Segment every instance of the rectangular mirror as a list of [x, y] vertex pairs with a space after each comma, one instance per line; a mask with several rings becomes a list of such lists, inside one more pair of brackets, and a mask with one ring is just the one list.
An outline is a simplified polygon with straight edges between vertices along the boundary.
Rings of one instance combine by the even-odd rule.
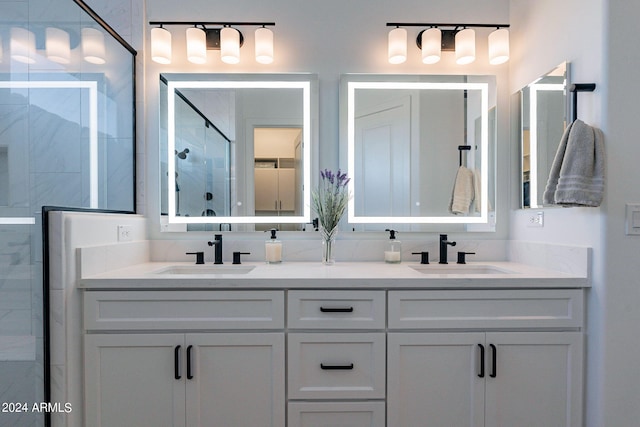
[[526, 208], [538, 208], [543, 207], [543, 195], [553, 161], [562, 136], [568, 123], [569, 113], [569, 105], [567, 97], [569, 63], [565, 62], [541, 76], [525, 87], [520, 90], [521, 110], [520, 121], [521, 155], [521, 207]]
[[495, 148], [496, 76], [372, 75], [343, 75], [341, 93], [344, 109], [343, 136], [346, 149], [346, 167], [351, 178], [350, 189], [353, 195], [348, 208], [348, 222], [357, 230], [375, 230], [393, 225], [400, 230], [423, 230], [423, 224], [492, 224], [495, 201]]
[[265, 224], [254, 228], [296, 229], [295, 224], [309, 223], [311, 219], [310, 198], [313, 140], [312, 104], [317, 103], [317, 79], [312, 75], [220, 74], [162, 74], [161, 79], [161, 91], [162, 181], [167, 184], [163, 189], [162, 213], [168, 216], [168, 223], [205, 224]]

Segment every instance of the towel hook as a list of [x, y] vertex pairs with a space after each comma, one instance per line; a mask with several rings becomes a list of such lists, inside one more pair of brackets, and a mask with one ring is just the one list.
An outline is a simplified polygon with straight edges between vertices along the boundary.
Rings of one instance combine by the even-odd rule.
[[460, 145], [458, 146], [459, 154], [459, 166], [462, 166], [462, 151], [469, 151], [471, 150], [471, 146], [467, 145]]
[[596, 87], [596, 83], [583, 83], [581, 84], [572, 84], [570, 87], [570, 92], [572, 92], [573, 114], [573, 118], [572, 122], [577, 120], [577, 92], [593, 92]]

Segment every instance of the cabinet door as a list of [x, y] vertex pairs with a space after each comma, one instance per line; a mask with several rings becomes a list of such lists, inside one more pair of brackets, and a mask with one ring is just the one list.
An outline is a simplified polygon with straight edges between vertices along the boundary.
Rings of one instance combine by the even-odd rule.
[[482, 372], [481, 361], [481, 346], [485, 341], [484, 333], [388, 333], [388, 360], [387, 425], [395, 427], [414, 427], [418, 426], [435, 427], [449, 426], [464, 427], [482, 427], [484, 420], [484, 379], [479, 376]]
[[186, 371], [187, 415], [187, 425], [191, 427], [202, 426], [231, 427], [247, 426], [256, 427], [281, 427], [285, 425], [284, 348], [284, 333], [253, 333], [211, 334], [187, 334], [186, 341], [188, 362]]
[[254, 189], [255, 195], [255, 211], [274, 211], [278, 209], [278, 169], [260, 168], [256, 168], [254, 171], [254, 177], [255, 185]]
[[[582, 334], [578, 332], [528, 332], [524, 333], [487, 333], [487, 369], [489, 374], [486, 379], [486, 427], [541, 426], [568, 427], [578, 427], [582, 425], [581, 413], [582, 385]], [[492, 367], [494, 354], [491, 345], [496, 348], [495, 373]]]
[[295, 173], [295, 169], [282, 168], [284, 169], [279, 169], [278, 191], [279, 203], [278, 208], [282, 211], [294, 211], [296, 207], [296, 202]]
[[85, 366], [84, 378], [85, 394], [85, 425], [95, 427], [120, 426], [153, 427], [177, 427], [185, 425], [185, 386], [181, 363], [181, 351], [184, 347], [184, 334], [178, 334], [108, 334], [96, 334], [84, 336]]

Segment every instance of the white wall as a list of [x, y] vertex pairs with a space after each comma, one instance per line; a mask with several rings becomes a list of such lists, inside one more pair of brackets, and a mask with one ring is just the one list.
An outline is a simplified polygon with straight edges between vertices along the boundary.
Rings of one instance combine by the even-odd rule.
[[637, 165], [640, 154], [637, 126], [640, 109], [637, 102], [640, 98], [640, 88], [637, 83], [637, 71], [640, 66], [640, 53], [637, 46], [640, 41], [637, 18], [640, 13], [640, 4], [636, 2], [607, 1], [607, 9], [603, 12], [608, 21], [608, 33], [605, 39], [607, 52], [605, 73], [608, 95], [605, 108], [605, 116], [607, 144], [607, 170], [605, 218], [605, 271], [606, 294], [603, 302], [605, 315], [603, 348], [605, 347], [603, 401], [603, 426], [625, 426], [638, 425], [640, 418], [640, 406], [637, 401], [640, 394], [640, 335], [637, 331], [640, 320], [640, 262], [640, 236], [626, 236], [624, 231], [625, 203], [640, 203], [640, 172]]
[[[486, 57], [486, 39], [491, 29], [477, 29], [478, 59], [473, 65], [461, 66], [455, 64], [451, 53], [445, 53], [439, 64], [429, 66], [422, 64], [415, 40], [420, 28], [409, 28], [409, 58], [405, 64], [392, 65], [387, 62], [387, 22], [470, 22], [505, 23], [509, 19], [508, 0], [483, 0], [471, 2], [463, 0], [438, 0], [426, 2], [421, 0], [374, 1], [370, 0], [330, 0], [307, 2], [292, 0], [213, 2], [206, 0], [147, 0], [145, 31], [148, 39], [150, 28], [147, 21], [181, 20], [275, 21], [275, 62], [268, 66], [257, 64], [252, 57], [254, 27], [240, 27], [247, 39], [241, 51], [241, 62], [237, 66], [221, 63], [216, 51], [210, 51], [206, 65], [194, 65], [187, 62], [184, 53], [184, 27], [167, 27], [173, 32], [174, 62], [166, 67], [146, 60], [146, 102], [147, 163], [146, 211], [150, 216], [152, 237], [159, 237], [156, 215], [158, 211], [158, 147], [157, 95], [159, 73], [180, 72], [205, 73], [270, 73], [303, 72], [317, 73], [319, 78], [319, 124], [319, 167], [336, 169], [339, 165], [339, 80], [342, 73], [467, 74], [497, 74], [498, 87], [499, 141], [499, 164], [509, 164], [508, 121], [509, 96], [508, 83], [508, 65], [490, 66]], [[503, 238], [507, 235], [508, 199], [504, 196], [498, 203], [498, 234], [481, 233], [481, 238]], [[508, 169], [498, 171], [499, 194], [508, 194]]]
[[[607, 159], [605, 199], [600, 209], [545, 209], [545, 228], [527, 228], [528, 212], [513, 210], [510, 235], [514, 239], [593, 246], [593, 279], [588, 304], [586, 426], [637, 426], [640, 414], [637, 398], [640, 394], [640, 371], [636, 368], [640, 355], [640, 336], [635, 330], [640, 322], [640, 294], [638, 290], [640, 238], [624, 235], [625, 203], [640, 201], [639, 172], [636, 164], [640, 153], [635, 124], [640, 110], [637, 105], [640, 95], [635, 72], [640, 65], [640, 54], [636, 46], [640, 40], [635, 17], [640, 13], [640, 4], [602, 0], [539, 1], [511, 0], [512, 49], [513, 53], [510, 70], [512, 92], [564, 60], [571, 61], [573, 82], [595, 82], [598, 86], [594, 93], [579, 94], [579, 115], [582, 120], [604, 130]], [[512, 190], [513, 207], [517, 206], [517, 188]], [[514, 155], [511, 167], [517, 171], [517, 159]]]

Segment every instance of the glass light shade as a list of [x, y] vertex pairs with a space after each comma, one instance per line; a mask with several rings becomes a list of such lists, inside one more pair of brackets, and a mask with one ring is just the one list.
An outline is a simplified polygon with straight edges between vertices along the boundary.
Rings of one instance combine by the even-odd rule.
[[441, 58], [442, 33], [440, 29], [436, 28], [431, 28], [424, 31], [421, 36], [421, 40], [422, 62], [425, 64], [433, 64], [438, 62]]
[[389, 32], [388, 39], [388, 59], [389, 63], [394, 64], [400, 64], [406, 61], [407, 55], [407, 33], [406, 29], [400, 28], [395, 28]]
[[509, 46], [509, 33], [507, 29], [497, 29], [490, 34], [488, 38], [488, 42], [489, 60], [490, 64], [495, 65], [503, 64], [509, 60], [510, 51]]
[[35, 54], [36, 50], [35, 45], [35, 37], [32, 32], [24, 28], [19, 27], [15, 27], [10, 30], [11, 37], [10, 42], [11, 58], [16, 61], [29, 64], [35, 63]]
[[45, 32], [46, 34], [45, 49], [47, 58], [51, 61], [62, 64], [68, 64], [70, 61], [70, 38], [67, 32], [58, 28], [48, 27]]
[[256, 61], [262, 64], [269, 64], [273, 62], [274, 49], [273, 42], [273, 32], [269, 29], [264, 27], [260, 27], [255, 32], [255, 55]]
[[464, 29], [455, 34], [455, 47], [456, 63], [462, 65], [471, 63], [475, 61], [475, 31], [472, 29]]
[[106, 62], [105, 57], [105, 47], [104, 34], [99, 30], [92, 28], [82, 28], [82, 49], [84, 60], [93, 64], [103, 64]]
[[171, 33], [166, 29], [157, 27], [151, 30], [151, 56], [153, 61], [162, 64], [170, 64], [172, 59]]
[[197, 64], [204, 64], [206, 61], [206, 33], [202, 29], [196, 28], [188, 28], [186, 31], [187, 57], [190, 62]]
[[236, 29], [229, 27], [225, 27], [221, 29], [220, 36], [220, 40], [221, 60], [226, 63], [231, 64], [237, 64], [240, 60], [240, 34]]

